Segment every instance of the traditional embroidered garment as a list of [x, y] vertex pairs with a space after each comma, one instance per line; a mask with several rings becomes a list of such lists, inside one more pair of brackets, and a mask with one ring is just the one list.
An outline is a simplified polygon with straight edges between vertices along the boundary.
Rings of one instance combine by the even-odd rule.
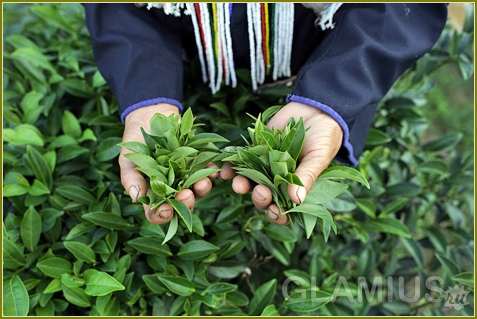
[[[194, 29], [196, 43], [204, 82], [209, 82], [212, 93], [216, 93], [223, 83], [235, 87], [237, 82], [235, 71], [230, 28], [230, 18], [233, 8], [233, 3], [148, 3], [146, 8], [162, 8], [166, 14], [178, 17], [183, 13], [191, 16]], [[252, 87], [255, 91], [259, 84], [263, 84], [267, 75], [271, 75], [274, 81], [281, 77], [290, 77], [292, 72], [290, 68], [294, 27], [294, 3], [247, 3], [247, 15], [248, 33], [250, 48], [250, 66]], [[317, 16], [316, 24], [320, 26], [323, 31], [335, 27], [331, 19], [342, 3], [309, 3], [303, 5], [308, 8], [313, 9]]]

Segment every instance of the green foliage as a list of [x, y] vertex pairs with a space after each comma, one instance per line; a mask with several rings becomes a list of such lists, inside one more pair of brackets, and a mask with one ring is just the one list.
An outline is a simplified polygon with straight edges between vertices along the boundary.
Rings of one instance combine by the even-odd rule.
[[[254, 315], [471, 315], [474, 306], [458, 302], [461, 308], [449, 307], [446, 290], [457, 285], [469, 294], [466, 301], [470, 302], [474, 294], [473, 253], [473, 152], [459, 150], [462, 134], [457, 132], [422, 142], [427, 125], [424, 109], [430, 88], [429, 72], [449, 62], [460, 63], [465, 78], [470, 75], [468, 45], [473, 40], [473, 26], [460, 33], [445, 32], [435, 48], [406, 73], [384, 99], [379, 108], [357, 171], [334, 164], [322, 174], [309, 196], [313, 200], [299, 212], [316, 222], [303, 229], [297, 223], [285, 226], [273, 225], [253, 206], [249, 195], [239, 196], [231, 190], [230, 181], [215, 181], [211, 194], [197, 201], [193, 214], [176, 216], [168, 225], [155, 225], [147, 221], [141, 204], [133, 204], [121, 186], [117, 161], [122, 132], [115, 101], [94, 63], [82, 7], [78, 4], [8, 4], [4, 5], [4, 119], [3, 310], [5, 315], [79, 316]], [[227, 88], [214, 96], [201, 81], [199, 65], [194, 61], [187, 70], [186, 107], [192, 108], [202, 126], [189, 138], [193, 115], [173, 130], [178, 144], [197, 150], [202, 145], [229, 140], [242, 160], [250, 158], [252, 143], [246, 144], [243, 138], [251, 130], [258, 139], [257, 126], [247, 114], [269, 116], [268, 106], [282, 104], [290, 86], [265, 88], [253, 95], [242, 70], [237, 73], [241, 81], [236, 89]], [[169, 183], [169, 174], [160, 173], [167, 179], [153, 186], [159, 192], [187, 187], [204, 174], [198, 172], [193, 180], [181, 179], [178, 184]], [[279, 149], [270, 156], [282, 156], [291, 150], [290, 157], [294, 162], [299, 143], [291, 138], [280, 140], [296, 147]], [[285, 157], [281, 165], [269, 169], [283, 171], [285, 182], [294, 164]], [[145, 174], [158, 163], [142, 156], [135, 156]], [[136, 155], [152, 156], [151, 148], [129, 143]], [[273, 144], [278, 135], [261, 127], [266, 137], [263, 142]], [[288, 134], [297, 126], [295, 137], [304, 130], [295, 124], [290, 125]], [[163, 125], [167, 119], [156, 117]]]

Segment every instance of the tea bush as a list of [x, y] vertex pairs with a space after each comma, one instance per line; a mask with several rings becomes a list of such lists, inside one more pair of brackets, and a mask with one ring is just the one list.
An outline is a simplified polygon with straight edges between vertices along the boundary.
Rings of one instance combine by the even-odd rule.
[[[162, 245], [170, 226], [148, 223], [140, 204], [133, 204], [120, 184], [117, 160], [122, 133], [116, 103], [104, 80], [95, 67], [82, 7], [78, 4], [19, 4], [5, 3], [4, 7], [3, 120], [3, 314], [7, 316], [22, 315], [60, 316], [179, 315], [471, 315], [474, 307], [473, 168], [473, 150], [455, 151], [464, 134], [456, 132], [425, 143], [420, 142], [428, 124], [422, 109], [432, 84], [428, 75], [445, 63], [457, 63], [465, 79], [473, 75], [473, 4], [469, 9], [464, 32], [456, 32], [447, 27], [436, 46], [402, 77], [382, 101], [357, 168], [370, 184], [370, 188], [350, 179], [320, 179], [317, 183], [323, 207], [332, 212], [336, 233], [330, 230], [331, 224], [321, 219], [307, 234], [299, 225], [276, 226], [253, 206], [249, 195], [237, 195], [231, 189], [230, 181], [217, 181], [210, 195], [198, 200], [191, 221], [191, 233], [181, 219], [177, 222], [175, 235]], [[252, 95], [245, 71], [238, 71], [240, 83], [236, 89], [227, 88], [213, 96], [201, 80], [198, 65], [195, 60], [188, 67], [185, 106], [193, 109], [197, 122], [204, 123], [198, 132], [216, 133], [228, 139], [231, 145], [242, 146], [253, 121], [246, 113], [256, 116], [270, 106], [282, 103], [291, 86], [268, 87]]]

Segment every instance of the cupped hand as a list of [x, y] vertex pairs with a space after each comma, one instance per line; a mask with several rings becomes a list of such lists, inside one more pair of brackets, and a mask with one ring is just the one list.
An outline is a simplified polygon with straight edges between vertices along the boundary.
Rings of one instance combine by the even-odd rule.
[[[154, 114], [159, 113], [168, 116], [171, 114], [179, 115], [179, 110], [176, 106], [165, 103], [160, 103], [135, 110], [128, 114], [125, 119], [125, 125], [122, 142], [136, 142], [145, 143], [144, 138], [140, 130], [141, 126], [146, 132], [150, 132], [150, 121]], [[137, 202], [139, 196], [145, 196], [148, 188], [147, 183], [142, 173], [136, 170], [136, 165], [123, 155], [132, 152], [122, 147], [120, 153], [118, 160], [120, 168], [120, 173], [121, 183], [133, 201]], [[211, 191], [212, 183], [209, 178], [205, 178], [193, 184], [192, 189], [185, 189], [180, 191], [176, 194], [175, 199], [180, 200], [192, 211], [194, 207], [196, 197], [202, 197], [206, 195]], [[151, 223], [158, 224], [163, 224], [169, 222], [172, 218], [174, 213], [171, 205], [164, 203], [155, 209], [151, 209], [150, 205], [143, 205], [146, 217]]]
[[[288, 185], [288, 194], [291, 200], [297, 204], [301, 204], [312, 187], [318, 177], [329, 165], [338, 152], [341, 146], [343, 138], [343, 131], [337, 122], [327, 114], [317, 108], [307, 105], [295, 102], [290, 102], [276, 113], [270, 120], [267, 125], [269, 127], [283, 130], [289, 121], [290, 118], [294, 118], [296, 122], [303, 116], [305, 128], [309, 129], [306, 133], [302, 150], [299, 159], [299, 163], [294, 173], [299, 177], [304, 186], [292, 185]], [[262, 210], [267, 210], [267, 216], [273, 223], [281, 225], [289, 223], [287, 215], [281, 215], [278, 206], [273, 201], [272, 194], [269, 188], [264, 185], [259, 185], [253, 186], [250, 180], [242, 176], [235, 176], [231, 163], [225, 163], [220, 174], [221, 179], [233, 178], [232, 187], [234, 191], [240, 194], [244, 194], [252, 191], [252, 200], [257, 209]]]

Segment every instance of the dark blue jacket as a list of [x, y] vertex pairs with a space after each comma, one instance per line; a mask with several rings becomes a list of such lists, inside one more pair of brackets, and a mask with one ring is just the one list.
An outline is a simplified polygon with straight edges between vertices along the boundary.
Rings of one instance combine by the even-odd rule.
[[[335, 29], [323, 31], [314, 24], [316, 17], [315, 12], [295, 3], [295, 23], [291, 69], [297, 76], [292, 93], [286, 99], [318, 107], [333, 117], [343, 129], [344, 139], [338, 158], [355, 165], [362, 151], [377, 105], [399, 76], [434, 45], [445, 25], [447, 17], [447, 4], [413, 3], [345, 3], [334, 16]], [[163, 10], [138, 8], [133, 4], [85, 3], [86, 20], [91, 36], [95, 58], [98, 67], [117, 99], [122, 120], [130, 112], [140, 107], [162, 102], [172, 103], [182, 109], [183, 89], [183, 56], [185, 51], [190, 57], [197, 53], [190, 16], [177, 17], [165, 15]], [[235, 68], [248, 68], [250, 63], [245, 4], [233, 4], [231, 23]]]

